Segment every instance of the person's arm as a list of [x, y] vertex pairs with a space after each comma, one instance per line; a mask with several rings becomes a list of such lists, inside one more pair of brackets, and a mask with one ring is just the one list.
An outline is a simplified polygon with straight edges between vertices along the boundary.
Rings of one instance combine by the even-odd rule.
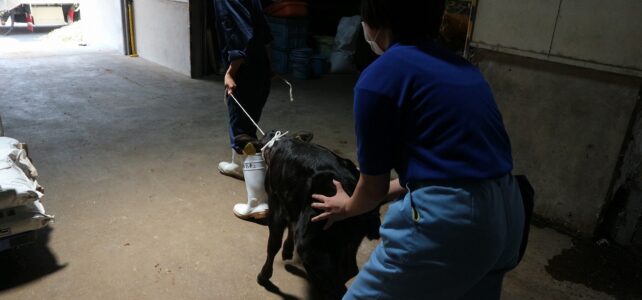
[[241, 3], [237, 1], [222, 0], [220, 1], [214, 1], [214, 10], [216, 21], [216, 28], [222, 48], [222, 54], [226, 61], [230, 63], [225, 76], [225, 84], [229, 94], [230, 87], [235, 88], [234, 78], [238, 70], [245, 59], [248, 46], [250, 41], [254, 35], [252, 17]]
[[383, 202], [387, 202], [395, 199], [402, 195], [406, 191], [400, 184], [398, 179], [390, 181], [390, 174], [384, 175], [373, 176], [361, 174], [358, 182], [352, 197], [348, 196], [338, 181], [333, 181], [337, 191], [335, 195], [331, 197], [317, 194], [312, 195], [312, 198], [317, 201], [312, 204], [313, 208], [321, 209], [326, 211], [311, 219], [314, 222], [324, 220], [328, 220], [324, 228], [329, 228], [334, 222], [365, 213], [374, 209]]
[[244, 59], [240, 58], [232, 61], [231, 62], [225, 75], [224, 82], [227, 94], [229, 95], [233, 93], [236, 89], [236, 84], [235, 79], [239, 69], [241, 65], [244, 61]]
[[311, 197], [318, 202], [311, 203], [313, 208], [321, 209], [326, 211], [311, 219], [315, 222], [323, 220], [328, 220], [325, 226], [327, 230], [334, 222], [365, 213], [374, 209], [385, 199], [388, 194], [389, 189], [390, 175], [388, 174], [373, 176], [361, 174], [358, 182], [352, 197], [348, 196], [341, 184], [337, 180], [333, 181], [337, 191], [335, 195], [331, 197], [327, 197], [323, 195], [315, 194]]

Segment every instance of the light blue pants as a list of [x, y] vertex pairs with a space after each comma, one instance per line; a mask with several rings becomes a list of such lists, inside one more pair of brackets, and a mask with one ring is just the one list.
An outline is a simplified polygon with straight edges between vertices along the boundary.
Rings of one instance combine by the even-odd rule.
[[508, 175], [499, 179], [475, 181], [450, 181], [426, 184], [414, 189], [410, 187], [405, 196], [390, 205], [380, 229], [381, 241], [354, 281], [343, 299], [500, 299], [502, 281], [505, 273], [516, 266], [524, 222], [524, 211], [518, 185], [513, 176]]

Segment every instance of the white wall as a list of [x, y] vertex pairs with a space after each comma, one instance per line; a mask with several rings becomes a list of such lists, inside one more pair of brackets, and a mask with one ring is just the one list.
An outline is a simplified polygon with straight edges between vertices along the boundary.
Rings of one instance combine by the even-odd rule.
[[115, 50], [124, 53], [123, 36], [121, 8], [119, 0], [84, 0], [80, 2], [81, 19], [85, 26], [85, 30], [84, 37], [87, 42], [96, 46], [102, 47]]
[[140, 57], [159, 64], [189, 76], [191, 72], [190, 57], [189, 12], [189, 5], [186, 0], [134, 0], [134, 15], [136, 42], [137, 51]]
[[519, 0], [479, 0], [473, 37], [473, 46], [503, 52], [623, 74], [642, 77], [642, 59], [638, 58], [642, 50], [642, 0]]

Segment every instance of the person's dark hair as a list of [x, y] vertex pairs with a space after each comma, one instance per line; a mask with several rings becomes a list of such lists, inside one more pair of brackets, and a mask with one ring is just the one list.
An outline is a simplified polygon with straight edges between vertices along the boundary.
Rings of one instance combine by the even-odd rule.
[[437, 39], [442, 20], [445, 6], [445, 0], [362, 0], [361, 9], [361, 15], [364, 22], [374, 29], [380, 28], [384, 26], [390, 28], [395, 39], [401, 41], [411, 41], [427, 37]]

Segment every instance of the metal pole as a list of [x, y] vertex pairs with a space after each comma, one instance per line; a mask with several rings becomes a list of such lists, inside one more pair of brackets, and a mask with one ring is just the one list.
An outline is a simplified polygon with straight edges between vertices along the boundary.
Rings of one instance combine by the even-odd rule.
[[0, 117], [0, 136], [4, 136], [4, 128], [2, 122], [1, 115]]
[[129, 32], [128, 11], [127, 6], [127, 0], [122, 0], [120, 1], [121, 7], [121, 21], [122, 25], [123, 41], [123, 46], [124, 54], [126, 55], [130, 55], [131, 53], [130, 41]]
[[137, 50], [136, 52], [135, 37], [134, 28], [133, 17], [132, 2], [128, 3], [128, 7], [129, 27], [131, 50], [132, 54], [129, 55], [132, 57], [138, 57]]
[[467, 34], [465, 44], [464, 52], [463, 54], [464, 58], [469, 59], [471, 54], [470, 51], [470, 41], [471, 43], [474, 28], [474, 24], [476, 19], [476, 14], [477, 4], [478, 0], [472, 0], [471, 2], [469, 18]]

